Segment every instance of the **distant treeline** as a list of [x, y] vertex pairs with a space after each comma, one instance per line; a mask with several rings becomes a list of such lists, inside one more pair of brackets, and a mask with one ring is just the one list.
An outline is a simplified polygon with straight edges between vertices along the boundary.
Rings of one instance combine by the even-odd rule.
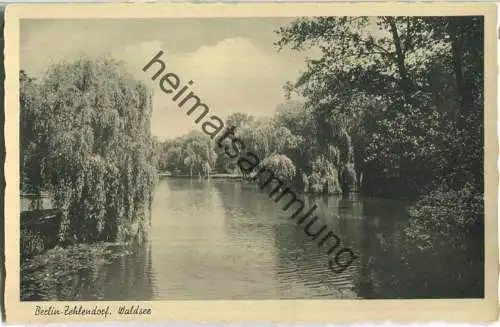
[[[313, 132], [317, 129], [314, 118], [304, 104], [296, 101], [288, 101], [278, 107], [274, 116], [269, 118], [257, 118], [251, 115], [243, 113], [233, 113], [227, 119], [224, 125], [234, 127], [234, 134], [246, 145], [246, 150], [254, 154], [261, 159], [262, 165], [272, 166], [275, 174], [294, 183], [301, 191], [314, 192], [341, 193], [341, 181], [345, 181], [346, 187], [356, 187], [356, 173], [354, 169], [353, 152], [350, 138], [344, 130], [326, 140], [320, 138]], [[158, 145], [158, 164], [157, 168], [161, 171], [167, 171], [174, 175], [207, 176], [211, 174], [224, 174], [245, 175], [237, 164], [237, 159], [232, 159], [219, 148], [205, 133], [194, 131], [186, 135], [175, 139], [162, 142]]]

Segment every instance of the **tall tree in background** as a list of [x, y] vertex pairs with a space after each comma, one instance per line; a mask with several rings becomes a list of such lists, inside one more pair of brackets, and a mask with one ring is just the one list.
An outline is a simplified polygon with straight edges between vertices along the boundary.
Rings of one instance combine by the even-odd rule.
[[[280, 38], [276, 44], [280, 49], [287, 46], [299, 51], [312, 46], [320, 50], [321, 57], [307, 61], [307, 71], [294, 83], [288, 83], [288, 92], [296, 92], [305, 97], [318, 125], [319, 137], [327, 143], [336, 143], [333, 136], [339, 129], [350, 136], [353, 142], [355, 167], [364, 177], [365, 193], [381, 194], [390, 189], [395, 189], [397, 194], [411, 196], [422, 194], [437, 181], [438, 176], [448, 175], [449, 169], [466, 171], [478, 177], [482, 174], [482, 147], [476, 142], [482, 140], [482, 109], [483, 17], [376, 17], [319, 17], [300, 19], [278, 31]], [[449, 165], [467, 148], [473, 151], [474, 160], [465, 160], [460, 163], [470, 162], [469, 167]], [[466, 136], [466, 126], [473, 127], [474, 135]], [[450, 130], [455, 130], [454, 137], [460, 136], [459, 140], [447, 137]]]

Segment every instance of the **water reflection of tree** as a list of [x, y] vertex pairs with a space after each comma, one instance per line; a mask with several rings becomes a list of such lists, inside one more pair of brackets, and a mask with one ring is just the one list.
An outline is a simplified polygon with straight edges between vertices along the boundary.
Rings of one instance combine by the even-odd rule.
[[[217, 183], [216, 187], [221, 194], [225, 210], [225, 224], [228, 237], [234, 240], [235, 246], [244, 246], [249, 243], [256, 248], [257, 257], [250, 254], [245, 254], [246, 259], [253, 258], [253, 264], [261, 267], [259, 280], [269, 286], [268, 295], [283, 298], [309, 298], [313, 296], [323, 296], [332, 295], [336, 297], [340, 297], [337, 290], [328, 283], [320, 282], [327, 279], [330, 272], [328, 268], [328, 259], [325, 251], [321, 252], [316, 245], [306, 239], [307, 235], [288, 219], [288, 214], [282, 210], [282, 203], [276, 203], [264, 192], [259, 191], [257, 187], [244, 183]], [[306, 199], [306, 206], [313, 204], [310, 200]]]
[[[395, 219], [388, 212], [384, 212], [379, 204], [375, 201], [365, 200], [363, 208], [363, 218], [362, 222], [363, 236], [360, 252], [360, 273], [358, 283], [358, 294], [364, 298], [378, 298], [377, 290], [385, 288], [380, 285], [379, 276], [379, 271], [383, 271], [384, 268], [390, 267], [390, 258], [386, 256], [382, 255], [383, 251], [382, 244], [387, 239], [393, 238], [393, 229], [392, 223]], [[391, 269], [386, 272], [390, 274]]]
[[265, 193], [258, 190], [256, 185], [238, 182], [217, 182], [213, 184], [222, 201], [220, 213], [223, 217], [224, 248], [219, 248], [217, 256], [219, 267], [223, 269], [224, 280], [218, 277], [214, 280], [224, 283], [217, 291], [218, 294], [227, 294], [233, 298], [271, 299], [277, 297], [277, 287], [274, 275], [276, 267], [276, 256], [274, 244], [274, 234], [273, 229], [275, 224], [279, 223], [281, 210]]
[[[356, 262], [342, 273], [334, 273], [329, 269], [328, 262], [327, 247], [318, 247], [317, 242], [313, 241], [304, 231], [304, 226], [297, 226], [289, 221], [288, 223], [276, 225], [275, 230], [276, 235], [275, 239], [280, 270], [277, 276], [283, 297], [295, 297], [306, 298], [317, 297], [340, 298], [353, 298], [357, 295], [353, 292], [355, 277], [357, 270]], [[356, 225], [356, 221], [352, 219], [343, 219], [339, 216], [342, 201], [340, 197], [307, 196], [303, 199], [308, 209], [316, 203], [318, 207], [316, 211], [319, 219], [310, 229], [318, 230], [325, 223], [343, 241], [351, 239], [348, 246], [352, 246], [359, 237], [359, 229]]]
[[107, 268], [103, 278], [101, 280], [101, 285], [95, 285], [103, 290], [102, 295], [104, 300], [132, 300], [145, 301], [152, 300], [154, 295], [153, 284], [153, 272], [151, 244], [138, 244], [133, 246], [130, 255], [123, 256]]
[[21, 301], [46, 301], [50, 300], [65, 301], [114, 300], [151, 300], [153, 295], [152, 288], [152, 271], [150, 247], [145, 243], [141, 243], [126, 248], [121, 246], [114, 247], [98, 245], [79, 245], [68, 249], [55, 248], [29, 262], [24, 263], [21, 287]]
[[241, 230], [243, 226], [249, 227], [245, 231], [251, 234], [255, 232], [261, 237], [263, 232], [267, 232], [267, 229], [261, 230], [259, 227], [266, 225], [273, 224], [282, 213], [280, 209], [279, 204], [275, 204], [273, 200], [269, 198], [265, 192], [259, 191], [256, 185], [239, 182], [217, 182], [213, 184], [219, 192], [222, 200], [225, 212], [226, 224], [230, 235], [238, 235], [238, 233], [234, 233], [235, 229]]
[[[481, 233], [477, 232], [477, 238], [468, 240], [462, 244], [455, 237], [445, 241], [438, 250], [422, 251], [410, 242], [403, 231], [407, 223], [407, 203], [397, 200], [367, 199], [352, 197], [304, 197], [306, 209], [318, 202], [317, 212], [341, 238], [343, 245], [351, 248], [359, 255], [359, 259], [343, 273], [336, 275], [329, 270], [326, 249], [320, 247], [305, 234], [303, 230], [287, 219], [286, 214], [276, 209], [276, 204], [255, 190], [245, 190], [230, 184], [218, 186], [223, 194], [224, 204], [228, 213], [226, 225], [229, 229], [241, 229], [241, 224], [257, 225], [262, 224], [268, 226], [248, 229], [244, 238], [250, 235], [266, 234], [270, 225], [274, 230], [274, 243], [276, 258], [275, 276], [281, 297], [300, 297], [305, 298], [325, 296], [338, 298], [345, 297], [384, 298], [472, 297], [482, 295], [483, 277], [481, 243]], [[260, 235], [263, 241], [269, 241], [264, 235]]]
[[165, 199], [161, 200], [169, 203], [182, 211], [190, 210], [194, 214], [199, 211], [202, 211], [217, 206], [219, 202], [218, 195], [214, 190], [214, 184], [218, 183], [213, 180], [207, 179], [175, 178], [167, 178], [164, 184], [168, 187], [170, 195]]
[[364, 201], [365, 215], [363, 222], [364, 235], [361, 253], [361, 271], [357, 285], [357, 290], [360, 296], [366, 298], [455, 298], [482, 297], [483, 287], [482, 257], [477, 255], [480, 251], [480, 232], [477, 239], [468, 240], [466, 244], [459, 244], [457, 238], [451, 237], [443, 242], [440, 248], [435, 248], [430, 251], [421, 250], [409, 241], [404, 233], [406, 219], [396, 219], [405, 217], [405, 211], [398, 212], [393, 205], [385, 208], [383, 203], [374, 201]]

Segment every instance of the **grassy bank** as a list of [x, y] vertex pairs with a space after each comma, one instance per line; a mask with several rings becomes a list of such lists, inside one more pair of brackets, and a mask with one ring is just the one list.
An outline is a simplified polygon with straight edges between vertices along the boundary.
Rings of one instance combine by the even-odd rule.
[[79, 244], [65, 247], [57, 246], [41, 254], [25, 260], [21, 262], [21, 300], [25, 301], [56, 300], [60, 301], [84, 299], [89, 294], [85, 294], [86, 285], [98, 285], [97, 280], [101, 277], [99, 273], [104, 267], [120, 257], [129, 253], [126, 245], [107, 243], [98, 243], [94, 244]]
[[21, 214], [20, 256], [21, 280], [21, 300], [77, 300], [83, 293], [84, 285], [91, 283], [99, 276], [98, 271], [118, 257], [128, 254], [129, 250], [128, 244], [112, 243], [72, 244], [62, 244], [57, 237], [57, 227], [60, 222], [60, 211], [53, 209], [25, 211]]

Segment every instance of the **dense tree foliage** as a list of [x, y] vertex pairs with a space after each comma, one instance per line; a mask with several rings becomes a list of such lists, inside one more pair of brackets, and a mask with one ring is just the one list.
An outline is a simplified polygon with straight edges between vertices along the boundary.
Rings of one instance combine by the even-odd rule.
[[[294, 92], [304, 97], [320, 142], [337, 146], [342, 135], [344, 142], [351, 142], [349, 157], [345, 162], [358, 173], [364, 195], [401, 196], [419, 200], [410, 210], [411, 217], [407, 234], [422, 249], [439, 246], [446, 237], [459, 230], [461, 237], [470, 238], [473, 230], [480, 231], [484, 219], [483, 190], [483, 103], [484, 17], [317, 17], [299, 19], [277, 31], [279, 38], [276, 44], [279, 48], [289, 47], [298, 51], [312, 47], [320, 50], [321, 56], [307, 61], [307, 69], [295, 82], [286, 84], [289, 94]], [[328, 163], [334, 163], [335, 155], [324, 159]], [[460, 243], [465, 249], [467, 242]]]
[[61, 210], [62, 218], [59, 230], [59, 239], [63, 242], [73, 242], [112, 241], [138, 235], [144, 226], [146, 213], [156, 181], [154, 142], [150, 134], [150, 121], [152, 110], [151, 95], [146, 86], [132, 78], [121, 63], [109, 58], [94, 60], [84, 58], [71, 62], [52, 66], [38, 82], [22, 71], [20, 75], [21, 131], [21, 187], [23, 191], [38, 194], [46, 192], [50, 195], [53, 207]]
[[[321, 17], [312, 19], [300, 19], [279, 31], [280, 38], [276, 44], [281, 47], [289, 46], [297, 50], [315, 46], [321, 50], [321, 58], [307, 61], [307, 71], [294, 83], [288, 83], [288, 91], [298, 93], [307, 99], [307, 103], [316, 119], [319, 133], [326, 143], [336, 144], [331, 134], [341, 130], [352, 138], [356, 170], [362, 175], [367, 193], [382, 194], [389, 189], [388, 185], [396, 185], [396, 194], [412, 196], [421, 194], [441, 176], [447, 175], [452, 183], [462, 183], [453, 172], [470, 175], [465, 180], [476, 177], [478, 186], [482, 184], [482, 165], [483, 23], [482, 17], [376, 17]], [[457, 162], [465, 153], [469, 154]]]

